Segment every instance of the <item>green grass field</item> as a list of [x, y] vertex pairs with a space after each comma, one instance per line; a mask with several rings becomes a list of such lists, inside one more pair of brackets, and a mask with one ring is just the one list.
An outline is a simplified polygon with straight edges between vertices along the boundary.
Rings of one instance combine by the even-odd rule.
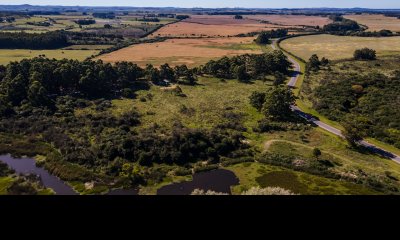
[[[160, 18], [160, 22], [146, 22], [136, 21], [135, 17], [129, 16], [122, 16], [121, 19], [105, 19], [93, 18], [96, 20], [96, 24], [78, 26], [80, 25], [74, 22], [79, 19], [92, 18], [92, 16], [84, 16], [79, 14], [72, 15], [48, 15], [44, 16], [36, 15], [29, 18], [17, 18], [15, 22], [9, 23], [0, 23], [0, 27], [2, 27], [4, 31], [16, 32], [23, 31], [30, 33], [42, 33], [50, 31], [63, 30], [78, 32], [83, 30], [90, 29], [94, 28], [103, 29], [105, 24], [110, 24], [112, 27], [117, 29], [122, 28], [132, 28], [155, 27], [155, 25], [162, 25], [170, 23], [176, 21], [176, 19], [168, 18]], [[51, 22], [51, 26], [40, 26], [36, 25], [28, 24], [28, 22], [34, 23], [47, 22]]]
[[15, 180], [11, 177], [0, 177], [0, 195], [4, 195], [7, 194], [7, 189]]
[[0, 49], [0, 65], [6, 65], [12, 61], [19, 61], [26, 58], [32, 58], [37, 57], [44, 54], [48, 58], [63, 59], [63, 58], [80, 60], [84, 60], [92, 55], [97, 54], [100, 50], [65, 50], [61, 49], [53, 50], [39, 50], [17, 49]]
[[230, 166], [225, 168], [232, 171], [239, 177], [240, 184], [232, 187], [232, 194], [239, 194], [244, 191], [245, 191], [254, 186], [267, 187], [281, 187], [290, 190], [296, 194], [307, 195], [330, 195], [339, 194], [344, 195], [348, 194], [361, 195], [374, 195], [379, 193], [359, 185], [343, 181], [330, 179], [325, 178], [309, 174], [286, 169], [284, 168], [267, 165], [259, 163], [243, 163]]
[[[138, 95], [136, 99], [113, 100], [114, 107], [112, 111], [116, 114], [118, 114], [134, 107], [142, 114], [141, 127], [148, 127], [155, 123], [168, 128], [172, 126], [173, 122], [177, 120], [190, 127], [196, 128], [201, 127], [208, 128], [225, 121], [223, 115], [230, 107], [232, 112], [244, 114], [245, 121], [249, 124], [253, 123], [262, 116], [251, 107], [248, 99], [253, 91], [258, 90], [267, 89], [269, 82], [255, 81], [250, 84], [240, 83], [236, 80], [231, 80], [223, 81], [213, 78], [200, 78], [197, 86], [180, 86], [186, 97], [181, 97], [167, 91], [163, 91], [159, 86], [151, 86], [150, 91], [144, 90], [138, 91]], [[189, 113], [182, 113], [183, 105], [188, 109], [194, 109]], [[146, 99], [146, 101], [142, 103], [141, 98]]]
[[325, 57], [332, 60], [339, 59], [352, 58], [355, 50], [365, 47], [371, 48], [377, 51], [378, 56], [396, 54], [400, 53], [400, 37], [375, 38], [371, 37], [359, 37], [337, 36], [322, 34], [324, 35], [318, 35], [304, 36], [288, 39], [281, 42], [280, 46], [307, 61], [312, 54], [316, 54], [320, 57]]

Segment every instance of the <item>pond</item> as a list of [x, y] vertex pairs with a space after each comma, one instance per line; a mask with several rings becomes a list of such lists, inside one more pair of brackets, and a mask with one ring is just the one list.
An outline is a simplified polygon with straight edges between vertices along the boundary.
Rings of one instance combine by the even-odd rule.
[[14, 158], [10, 155], [0, 155], [0, 161], [7, 164], [11, 169], [15, 170], [16, 173], [21, 174], [30, 174], [28, 173], [34, 174], [40, 176], [43, 184], [46, 188], [52, 188], [57, 195], [75, 195], [77, 194], [72, 188], [57, 177], [52, 175], [46, 170], [43, 168], [36, 166], [36, 161], [31, 158]]
[[[190, 195], [193, 191], [195, 189], [209, 190], [231, 194], [230, 186], [239, 184], [239, 180], [233, 172], [222, 169], [197, 173], [193, 175], [193, 180], [184, 182], [171, 184], [158, 189], [157, 194], [160, 195]], [[6, 164], [18, 174], [34, 174], [40, 176], [43, 184], [46, 188], [52, 188], [57, 195], [77, 195], [78, 193], [73, 190], [70, 186], [57, 177], [51, 174], [43, 168], [37, 167], [35, 159], [31, 158], [15, 158], [10, 155], [0, 155], [0, 161]], [[111, 191], [106, 195], [138, 195], [138, 189], [116, 189]]]
[[193, 175], [193, 180], [179, 183], [175, 183], [162, 187], [157, 191], [157, 195], [189, 195], [196, 189], [201, 189], [206, 191], [211, 190], [217, 192], [219, 192], [231, 194], [230, 187], [239, 184], [239, 180], [234, 173], [228, 170], [220, 169], [210, 171], [197, 173]]

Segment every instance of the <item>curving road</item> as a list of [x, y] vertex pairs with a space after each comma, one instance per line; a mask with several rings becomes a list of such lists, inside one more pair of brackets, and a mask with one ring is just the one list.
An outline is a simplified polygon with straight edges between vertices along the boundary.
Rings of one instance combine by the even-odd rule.
[[[304, 112], [299, 108], [293, 104], [292, 110], [302, 117], [318, 126], [323, 129], [340, 137], [345, 138], [340, 130], [321, 121], [309, 114]], [[388, 158], [400, 164], [400, 156], [380, 148], [372, 144], [365, 140], [358, 142], [363, 146], [370, 149], [374, 152], [386, 158]], [[299, 63], [292, 57], [285, 53], [287, 56], [289, 61], [293, 64], [294, 68], [294, 72], [287, 85], [293, 88], [296, 84], [301, 72], [301, 68]], [[276, 41], [272, 41], [271, 47], [273, 50], [277, 50]]]

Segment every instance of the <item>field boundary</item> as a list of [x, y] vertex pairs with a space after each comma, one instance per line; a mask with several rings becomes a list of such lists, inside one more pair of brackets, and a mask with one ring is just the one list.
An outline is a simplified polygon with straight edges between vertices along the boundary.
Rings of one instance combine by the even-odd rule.
[[[154, 33], [163, 27], [173, 24], [183, 21], [183, 19], [178, 19], [178, 20], [162, 25], [157, 26], [157, 27], [150, 31], [146, 33], [136, 40], [135, 38], [134, 41], [130, 42], [129, 41], [121, 44], [120, 46], [116, 45], [114, 45], [111, 47], [107, 49], [105, 49], [98, 54], [90, 57], [86, 59], [89, 60], [98, 57], [102, 55], [111, 53], [119, 50], [124, 48], [143, 43], [147, 43], [162, 42], [168, 39], [169, 38], [163, 37], [157, 37], [153, 39], [144, 39], [146, 38], [150, 35]], [[150, 42], [145, 42], [148, 41]]]

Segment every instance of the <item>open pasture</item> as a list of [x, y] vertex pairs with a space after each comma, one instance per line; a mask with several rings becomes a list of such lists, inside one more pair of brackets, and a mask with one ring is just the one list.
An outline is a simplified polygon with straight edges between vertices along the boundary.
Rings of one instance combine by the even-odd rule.
[[317, 16], [295, 15], [253, 15], [255, 16], [251, 16], [245, 17], [246, 20], [250, 20], [265, 21], [270, 23], [273, 24], [284, 26], [290, 26], [294, 27], [303, 26], [317, 26], [321, 27], [332, 22], [329, 18], [325, 17]]
[[313, 54], [317, 54], [320, 58], [325, 57], [332, 60], [349, 58], [353, 57], [354, 50], [366, 47], [376, 50], [378, 55], [391, 55], [400, 53], [400, 37], [377, 38], [373, 37], [359, 37], [337, 36], [322, 34], [324, 35], [319, 35], [305, 36], [288, 39], [281, 42], [281, 47], [306, 60]]
[[265, 30], [265, 31], [277, 28], [276, 26], [268, 24], [236, 24], [227, 25], [217, 24], [206, 24], [187, 22], [179, 22], [177, 23], [168, 25], [163, 27], [159, 30], [152, 34], [153, 37], [209, 37], [230, 36], [234, 36], [239, 34], [243, 34]]
[[384, 29], [393, 31], [394, 32], [400, 32], [400, 19], [399, 19], [395, 17], [387, 17], [383, 15], [379, 14], [363, 14], [361, 15], [345, 15], [344, 17], [358, 22], [360, 24], [364, 25], [368, 27], [368, 31], [379, 31]]
[[45, 55], [45, 57], [52, 59], [52, 58], [59, 59], [67, 58], [68, 59], [84, 60], [92, 55], [97, 54], [100, 50], [67, 50], [63, 49], [49, 50], [39, 50], [17, 49], [0, 49], [0, 65], [6, 65], [12, 61], [19, 61], [26, 58], [32, 58], [37, 57], [40, 55]]
[[244, 16], [244, 18], [239, 20], [234, 18], [232, 15], [191, 15], [190, 18], [177, 23], [165, 26], [153, 34], [152, 36], [177, 37], [204, 37], [227, 36], [231, 36], [253, 32], [276, 29], [282, 27], [297, 28], [301, 29], [305, 26], [322, 26], [331, 22], [328, 18], [316, 16], [290, 15], [256, 15]]
[[134, 62], [141, 66], [145, 66], [147, 64], [152, 64], [156, 66], [166, 63], [170, 64], [172, 66], [181, 64], [185, 64], [189, 66], [197, 66], [205, 63], [211, 59], [216, 59], [225, 56], [230, 56], [251, 53], [262, 53], [262, 47], [253, 43], [253, 37], [249, 37], [247, 38], [213, 38], [191, 39], [169, 39], [163, 42], [141, 44], [135, 45], [107, 54], [100, 56], [99, 58], [106, 62], [112, 62], [125, 61]]

